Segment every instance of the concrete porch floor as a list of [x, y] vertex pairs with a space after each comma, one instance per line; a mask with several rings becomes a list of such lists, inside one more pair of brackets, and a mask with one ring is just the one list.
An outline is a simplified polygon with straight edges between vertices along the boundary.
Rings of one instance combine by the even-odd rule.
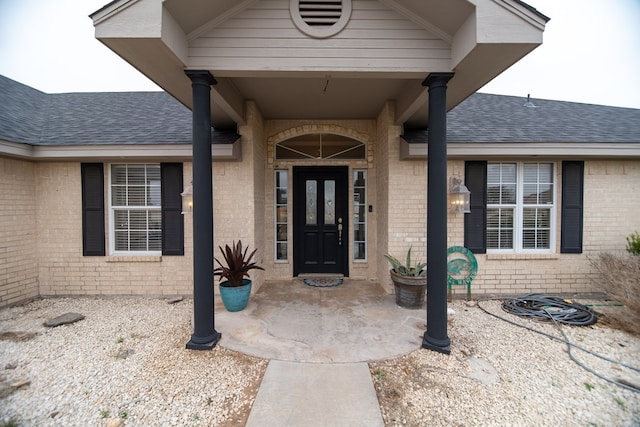
[[335, 287], [318, 287], [308, 286], [300, 279], [282, 282], [267, 282], [252, 296], [246, 309], [240, 312], [230, 313], [224, 307], [220, 299], [216, 296], [215, 315], [215, 329], [222, 334], [221, 345], [229, 349], [272, 360], [320, 363], [352, 363], [386, 359], [405, 354], [420, 348], [425, 329], [426, 309], [412, 310], [400, 308], [395, 303], [395, 295], [388, 295], [379, 284], [345, 278], [343, 284]]

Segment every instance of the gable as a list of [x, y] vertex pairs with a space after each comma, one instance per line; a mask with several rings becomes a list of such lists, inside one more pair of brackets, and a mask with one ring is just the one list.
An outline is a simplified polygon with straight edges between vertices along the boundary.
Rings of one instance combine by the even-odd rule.
[[[446, 109], [451, 109], [540, 44], [547, 18], [518, 0], [351, 0], [351, 11], [332, 9], [338, 4], [348, 7], [349, 0], [163, 0], [116, 0], [90, 16], [96, 28], [96, 37], [187, 107], [192, 105], [191, 83], [184, 73], [185, 69], [211, 72], [218, 83], [211, 88], [211, 120], [217, 128], [232, 128], [246, 123], [244, 104], [252, 99], [268, 119], [372, 119], [389, 99], [396, 103], [395, 124], [422, 127], [428, 124], [428, 90], [421, 84], [429, 74], [436, 72], [456, 73], [448, 83]], [[304, 4], [320, 19], [334, 19], [333, 14], [339, 15], [329, 31], [311, 31], [295, 19], [291, 9]], [[291, 97], [291, 84], [303, 89]], [[332, 12], [320, 10], [329, 5]]]
[[426, 72], [446, 70], [450, 68], [450, 47], [449, 43], [376, 0], [352, 0], [352, 9], [343, 29], [330, 37], [310, 35], [293, 16], [290, 10], [291, 0], [269, 0], [256, 2], [250, 7], [223, 21], [216, 19], [189, 35], [188, 62], [190, 67], [209, 69], [217, 76], [232, 75], [236, 72], [246, 72], [251, 70], [345, 72], [353, 71], [411, 73], [423, 76]]

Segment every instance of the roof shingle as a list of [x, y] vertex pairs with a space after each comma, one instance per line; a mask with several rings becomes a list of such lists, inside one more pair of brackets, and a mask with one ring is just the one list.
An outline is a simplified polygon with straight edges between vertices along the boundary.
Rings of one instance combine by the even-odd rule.
[[[47, 94], [0, 75], [0, 139], [13, 142], [40, 145], [74, 146], [78, 145], [187, 144], [192, 143], [192, 116], [191, 111], [165, 92], [119, 92]], [[447, 142], [480, 143], [557, 142], [561, 143], [582, 142], [611, 143], [640, 142], [640, 109], [634, 109], [568, 102], [532, 99], [536, 107], [525, 107], [525, 98], [476, 93], [448, 113]], [[234, 131], [213, 130], [212, 137], [213, 143], [232, 143], [239, 137]], [[410, 142], [427, 142], [427, 129], [406, 129], [403, 138]]]

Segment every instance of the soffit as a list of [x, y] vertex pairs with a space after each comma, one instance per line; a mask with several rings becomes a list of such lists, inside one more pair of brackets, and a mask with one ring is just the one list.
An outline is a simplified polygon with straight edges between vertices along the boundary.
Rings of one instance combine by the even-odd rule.
[[392, 79], [379, 79], [317, 77], [313, 78], [234, 78], [233, 82], [243, 96], [254, 100], [259, 107], [264, 117], [268, 119], [316, 119], [320, 120], [335, 119], [369, 119], [374, 118], [380, 113], [387, 99], [394, 99], [406, 83], [402, 80]]

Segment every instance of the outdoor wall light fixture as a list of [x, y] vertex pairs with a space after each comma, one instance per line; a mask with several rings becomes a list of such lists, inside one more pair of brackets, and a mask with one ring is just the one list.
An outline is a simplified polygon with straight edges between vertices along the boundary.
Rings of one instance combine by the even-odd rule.
[[182, 200], [182, 210], [181, 214], [187, 214], [192, 213], [193, 207], [193, 189], [192, 185], [190, 185], [185, 187], [184, 192], [180, 193]]
[[467, 187], [463, 184], [461, 179], [457, 177], [450, 177], [449, 188], [449, 201], [451, 212], [462, 213], [470, 213], [470, 192]]

